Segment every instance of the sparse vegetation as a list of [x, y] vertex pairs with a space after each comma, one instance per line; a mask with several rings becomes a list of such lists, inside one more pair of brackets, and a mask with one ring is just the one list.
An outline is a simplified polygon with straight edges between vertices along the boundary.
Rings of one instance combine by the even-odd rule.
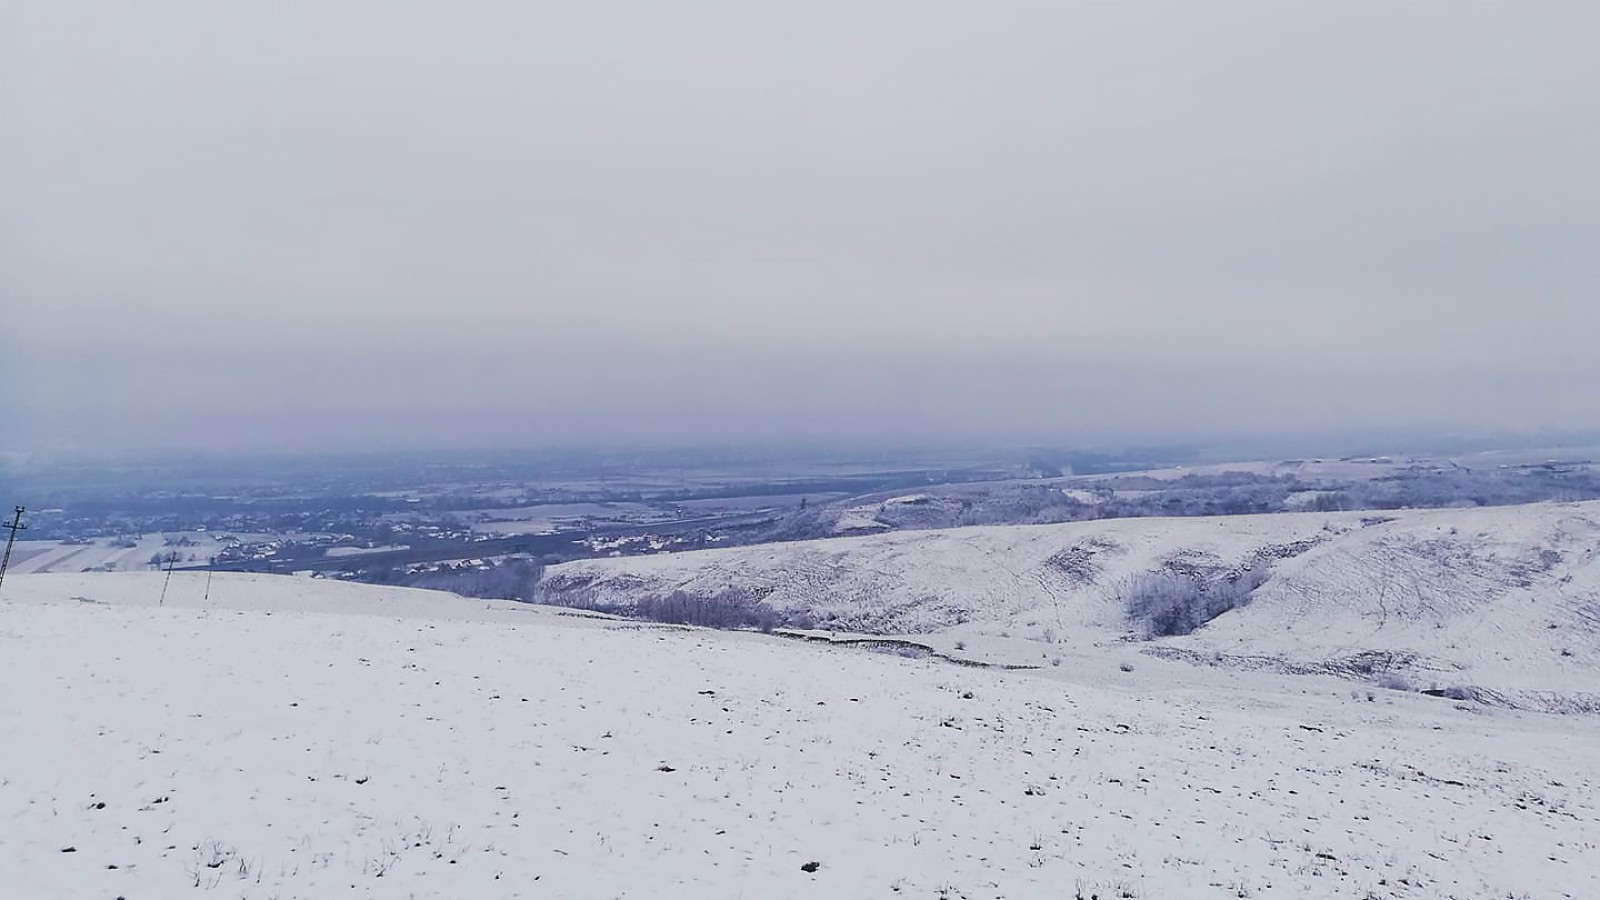
[[1242, 571], [1217, 575], [1201, 570], [1183, 570], [1165, 569], [1134, 576], [1122, 588], [1120, 595], [1128, 620], [1140, 637], [1147, 639], [1189, 634], [1226, 612], [1247, 604], [1253, 592], [1270, 578], [1270, 568], [1263, 563]]
[[703, 597], [684, 590], [675, 590], [663, 596], [645, 595], [628, 601], [606, 602], [587, 591], [565, 591], [539, 597], [542, 601], [558, 605], [626, 616], [655, 622], [725, 629], [752, 629], [767, 631], [780, 627], [813, 628], [815, 621], [807, 614], [786, 615], [739, 589], [730, 588]]
[[1375, 682], [1378, 687], [1389, 690], [1408, 692], [1413, 692], [1418, 689], [1414, 682], [1407, 676], [1402, 673], [1389, 671], [1376, 675]]

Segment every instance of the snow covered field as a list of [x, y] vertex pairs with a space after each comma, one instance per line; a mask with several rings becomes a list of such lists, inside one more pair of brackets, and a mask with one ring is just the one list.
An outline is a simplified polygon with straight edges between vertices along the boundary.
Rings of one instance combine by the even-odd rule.
[[158, 553], [180, 553], [180, 565], [203, 563], [226, 546], [210, 534], [187, 532], [181, 536], [193, 543], [181, 546], [169, 545], [161, 533], [142, 535], [126, 542], [133, 546], [120, 546], [118, 539], [100, 538], [86, 544], [72, 544], [59, 541], [35, 541], [21, 540], [16, 543], [9, 571], [15, 573], [75, 572], [91, 570], [116, 571], [142, 571], [150, 569], [150, 558]]
[[1194, 633], [1130, 645], [1211, 665], [1336, 673], [1367, 680], [1400, 680], [1420, 689], [1464, 690], [1486, 702], [1541, 709], [1600, 712], [1600, 502], [1461, 509], [1286, 514], [1170, 519], [1140, 518], [1039, 526], [1000, 526], [909, 532], [562, 564], [549, 569], [539, 595], [548, 602], [625, 609], [642, 598], [711, 598], [735, 593], [827, 630], [909, 636], [945, 652], [964, 644], [969, 655], [1017, 663], [1129, 645], [1126, 594], [1134, 580], [1157, 572], [1220, 581], [1245, 575], [1266, 578], [1246, 606], [1224, 613]]
[[203, 602], [204, 576], [178, 573], [160, 609], [160, 574], [42, 575], [8, 577], [0, 607], [0, 883], [12, 898], [324, 897], [1197, 898], [1205, 897], [1590, 898], [1600, 893], [1600, 719], [1498, 709], [1390, 691], [1356, 692], [1336, 678], [1196, 667], [1084, 645], [1064, 665], [1011, 673], [761, 636], [651, 626], [437, 594], [283, 577], [218, 575]]

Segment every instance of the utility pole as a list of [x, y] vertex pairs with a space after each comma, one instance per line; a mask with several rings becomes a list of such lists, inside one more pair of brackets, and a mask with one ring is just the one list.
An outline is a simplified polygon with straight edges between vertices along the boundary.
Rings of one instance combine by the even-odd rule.
[[164, 606], [164, 600], [170, 580], [173, 566], [177, 560], [178, 555], [176, 551], [170, 551], [167, 555], [167, 568], [160, 599], [157, 605]]
[[21, 523], [21, 518], [25, 511], [25, 507], [17, 506], [14, 510], [14, 517], [12, 521], [3, 527], [9, 528], [10, 532], [6, 545], [3, 558], [0, 558], [0, 584], [3, 584], [3, 578], [9, 562], [16, 536], [18, 531], [25, 530], [27, 526]]

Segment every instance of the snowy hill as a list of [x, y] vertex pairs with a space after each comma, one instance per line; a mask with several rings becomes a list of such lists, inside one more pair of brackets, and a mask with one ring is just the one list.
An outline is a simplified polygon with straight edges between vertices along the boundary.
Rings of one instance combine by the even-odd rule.
[[1215, 669], [1147, 657], [1119, 668], [1120, 648], [1083, 646], [1068, 665], [1008, 673], [753, 634], [643, 625], [540, 608], [284, 577], [217, 576], [206, 596], [204, 576], [176, 574], [162, 603], [160, 574], [28, 575], [6, 580], [0, 614], [0, 881], [8, 897], [452, 898], [456, 897], [1387, 898], [1600, 897], [1600, 719], [1485, 708], [1392, 691], [1356, 692], [1332, 677]]
[[1228, 613], [1191, 635], [1162, 642], [1187, 651], [1278, 657], [1302, 664], [1327, 664], [1332, 669], [1408, 680], [1418, 688], [1459, 689], [1480, 699], [1558, 710], [1600, 711], [1600, 504], [1578, 504], [1413, 513], [1377, 527], [1355, 532], [1280, 564], [1248, 605]]
[[1243, 607], [1223, 613], [1193, 633], [1140, 644], [1145, 650], [1212, 664], [1340, 673], [1427, 689], [1458, 690], [1486, 701], [1551, 709], [1600, 710], [1600, 502], [1383, 513], [1302, 513], [1208, 518], [1130, 519], [1042, 526], [986, 527], [879, 535], [573, 563], [551, 568], [539, 594], [546, 602], [631, 612], [640, 604], [672, 597], [700, 601], [731, 597], [772, 608], [783, 622], [833, 630], [884, 635], [921, 635], [931, 646], [950, 651], [956, 641], [987, 652], [1039, 657], [1131, 637], [1127, 597], [1140, 579], [1160, 575], [1212, 588], [1259, 582]]

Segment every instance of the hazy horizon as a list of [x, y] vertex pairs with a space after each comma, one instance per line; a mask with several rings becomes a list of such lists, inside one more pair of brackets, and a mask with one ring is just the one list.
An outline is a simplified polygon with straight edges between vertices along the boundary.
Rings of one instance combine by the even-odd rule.
[[1373, 431], [1586, 431], [1600, 429], [1600, 176], [1600, 59], [1590, 51], [1600, 9], [1589, 5], [1340, 4], [1336, 7], [879, 4], [281, 4], [260, 8], [172, 2], [137, 8], [23, 0], [0, 12], [0, 451], [467, 449], [606, 442], [936, 440], [1073, 442], [1223, 440], [1240, 436]]

